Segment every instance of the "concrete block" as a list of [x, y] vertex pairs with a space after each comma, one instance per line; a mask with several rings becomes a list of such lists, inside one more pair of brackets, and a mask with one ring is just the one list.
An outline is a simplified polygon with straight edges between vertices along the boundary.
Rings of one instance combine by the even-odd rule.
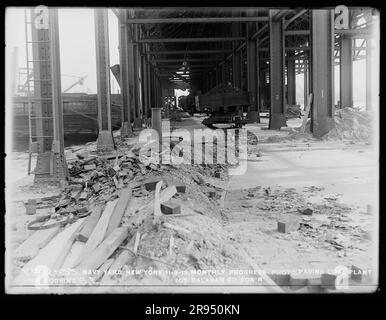
[[321, 286], [326, 289], [328, 289], [335, 290], [336, 288], [335, 281], [336, 283], [336, 279], [337, 275], [325, 273], [321, 275]]
[[147, 191], [154, 191], [156, 187], [156, 184], [163, 179], [150, 179], [148, 180], [144, 183], [144, 184]]
[[96, 165], [94, 164], [90, 164], [88, 165], [84, 165], [84, 170], [88, 171], [92, 170], [96, 170]]
[[186, 193], [186, 185], [182, 183], [178, 183], [174, 184], [178, 193]]
[[92, 187], [94, 191], [94, 192], [98, 192], [101, 188], [99, 183], [95, 184], [92, 186]]
[[313, 214], [313, 210], [309, 208], [305, 208], [307, 209], [300, 209], [299, 212], [304, 215], [311, 215]]
[[180, 214], [181, 212], [181, 208], [180, 204], [176, 203], [172, 201], [167, 201], [163, 203], [161, 203], [161, 209], [162, 213], [167, 214]]
[[290, 285], [292, 289], [296, 290], [306, 286], [309, 275], [305, 274], [297, 274], [291, 273], [289, 277], [289, 285]]
[[216, 192], [214, 191], [209, 191], [208, 195], [209, 195], [210, 198], [215, 198], [216, 196]]
[[367, 283], [371, 282], [373, 280], [372, 275], [371, 269], [356, 265], [352, 265], [351, 268], [350, 279], [360, 283], [366, 282]]
[[278, 232], [285, 233], [287, 233], [298, 230], [298, 229], [300, 225], [299, 219], [297, 217], [291, 216], [287, 215], [289, 216], [283, 216], [279, 218], [278, 223]]
[[26, 214], [28, 215], [32, 215], [36, 214], [36, 199], [29, 199], [26, 205], [25, 204], [26, 210]]
[[269, 276], [277, 285], [282, 286], [289, 286], [290, 284], [290, 275], [288, 274], [278, 274], [274, 273], [276, 274], [269, 274]]

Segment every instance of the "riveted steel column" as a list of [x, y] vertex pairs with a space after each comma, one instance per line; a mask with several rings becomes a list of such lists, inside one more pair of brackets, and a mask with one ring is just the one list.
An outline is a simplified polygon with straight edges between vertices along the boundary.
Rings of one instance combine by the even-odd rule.
[[349, 107], [353, 107], [353, 71], [352, 73], [353, 66], [352, 55], [353, 39], [349, 36], [345, 35], [341, 35], [340, 42], [340, 108]]
[[[61, 96], [60, 59], [59, 33], [58, 24], [58, 14], [57, 9], [48, 9], [48, 27], [45, 29], [36, 29], [34, 24], [31, 25], [34, 74], [34, 78], [35, 118], [38, 146], [38, 155], [36, 164], [34, 182], [44, 181], [46, 180], [59, 182], [65, 179], [67, 175], [67, 166], [64, 154], [63, 107]], [[35, 21], [38, 13], [31, 9], [31, 21]]]
[[[241, 88], [241, 62], [240, 51], [236, 52], [234, 52], [232, 58], [232, 69], [233, 83], [234, 87]], [[232, 36], [237, 37], [239, 37], [241, 33], [240, 27], [241, 27], [240, 23], [238, 23], [234, 22], [233, 24], [232, 22]], [[232, 42], [233, 50], [234, 50], [238, 47], [238, 43], [239, 42], [236, 41]]]
[[311, 84], [311, 92], [313, 93], [312, 112], [311, 130], [316, 137], [320, 137], [329, 132], [335, 126], [333, 110], [334, 106], [334, 88], [333, 84], [334, 80], [334, 21], [333, 10], [312, 10], [311, 21], [311, 53], [311, 68], [310, 72], [312, 81]]
[[288, 53], [287, 64], [287, 104], [290, 105], [296, 105], [296, 76], [295, 63], [295, 59], [292, 54]]
[[99, 151], [111, 151], [115, 148], [113, 136], [111, 130], [111, 111], [110, 88], [110, 77], [109, 54], [108, 23], [108, 14], [107, 9], [94, 9], [95, 29], [96, 60], [97, 78], [98, 111], [99, 132], [97, 142], [97, 147]]
[[270, 90], [271, 94], [270, 105], [271, 103], [270, 112], [270, 116], [269, 129], [279, 129], [284, 126], [287, 126], [284, 111], [285, 98], [284, 91], [285, 82], [284, 73], [285, 64], [284, 55], [284, 25], [283, 19], [275, 19], [274, 17], [278, 12], [280, 10], [269, 10], [270, 44]]
[[126, 9], [120, 9], [119, 42], [119, 48], [120, 68], [121, 90], [121, 94], [123, 106], [122, 111], [121, 137], [126, 137], [131, 131], [130, 107], [129, 96], [129, 81], [128, 58], [128, 28], [127, 24], [128, 14]]
[[370, 38], [367, 38], [366, 41], [366, 110], [371, 110], [372, 108], [372, 74], [371, 70], [372, 66], [371, 59], [372, 61], [372, 53], [371, 42], [372, 42]]
[[[256, 32], [257, 28], [257, 22], [252, 22], [247, 24], [246, 40], [247, 42], [247, 88], [252, 96], [252, 103], [249, 110], [247, 114], [248, 122], [251, 123], [260, 122], [259, 111], [258, 104], [259, 106], [259, 91], [258, 64], [259, 60], [257, 44], [257, 39], [251, 39], [251, 36]], [[247, 16], [253, 16], [257, 15], [257, 10], [250, 11], [252, 12], [247, 12]]]

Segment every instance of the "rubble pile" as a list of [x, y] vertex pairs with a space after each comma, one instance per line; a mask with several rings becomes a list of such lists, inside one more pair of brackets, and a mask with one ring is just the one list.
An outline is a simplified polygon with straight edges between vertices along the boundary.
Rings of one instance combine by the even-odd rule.
[[338, 139], [355, 143], [356, 142], [371, 142], [371, 138], [372, 118], [371, 113], [366, 111], [361, 111], [354, 108], [347, 107], [340, 109], [336, 110], [335, 117], [335, 128], [325, 135], [325, 139], [331, 140]]
[[[73, 160], [68, 161], [69, 179], [59, 198], [40, 201], [44, 205], [48, 200], [55, 210], [47, 216], [37, 218], [35, 237], [30, 236], [17, 250], [17, 266], [22, 269], [14, 282], [33, 281], [33, 277], [23, 277], [26, 270], [30, 270], [38, 264], [57, 269], [66, 267], [74, 270], [95, 269], [99, 275], [91, 277], [96, 283], [111, 283], [122, 282], [139, 283], [149, 281], [175, 284], [176, 274], [170, 273], [163, 276], [150, 277], [140, 274], [127, 278], [127, 273], [123, 270], [143, 269], [196, 270], [230, 268], [240, 267], [240, 258], [236, 250], [229, 246], [231, 236], [223, 230], [221, 222], [221, 206], [227, 174], [225, 165], [170, 165], [154, 164], [144, 165], [139, 158], [139, 145], [130, 146], [120, 142], [116, 152], [108, 155], [98, 155], [78, 149]], [[165, 212], [164, 208], [171, 203], [179, 210]], [[93, 145], [88, 144], [89, 150], [93, 150]], [[28, 256], [24, 248], [29, 248]]]
[[299, 221], [296, 232], [280, 234], [280, 232], [275, 235], [277, 237], [306, 242], [309, 248], [324, 248], [330, 250], [337, 251], [337, 256], [347, 256], [358, 250], [362, 250], [364, 242], [366, 242], [367, 232], [352, 219], [356, 210], [344, 204], [339, 202], [339, 195], [325, 197], [319, 201], [308, 201], [315, 191], [321, 190], [313, 186], [312, 188], [306, 188], [302, 194], [291, 188], [284, 189], [278, 188], [258, 188], [245, 190], [245, 195], [241, 204], [241, 208], [251, 208], [269, 220], [279, 221], [281, 217], [291, 216]]

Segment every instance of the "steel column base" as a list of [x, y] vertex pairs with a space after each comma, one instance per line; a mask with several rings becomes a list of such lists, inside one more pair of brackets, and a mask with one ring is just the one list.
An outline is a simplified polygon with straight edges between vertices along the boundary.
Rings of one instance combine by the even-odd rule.
[[64, 154], [57, 153], [52, 151], [48, 151], [43, 153], [38, 154], [36, 164], [34, 180], [34, 183], [44, 182], [48, 181], [49, 182], [55, 182], [59, 183], [66, 179], [68, 173], [66, 160]]
[[284, 114], [280, 113], [272, 113], [270, 119], [269, 125], [269, 129], [273, 130], [278, 129], [276, 130], [280, 130], [281, 127], [287, 127], [286, 118]]
[[247, 123], [257, 123], [261, 122], [259, 120], [259, 115], [258, 111], [248, 111], [247, 114]]
[[131, 126], [129, 123], [130, 122], [125, 121], [127, 122], [122, 122], [121, 129], [120, 127], [120, 132], [121, 138], [128, 137], [130, 132], [132, 131]]
[[97, 140], [97, 148], [98, 152], [107, 152], [114, 151], [115, 149], [114, 139], [111, 131], [106, 130], [102, 130], [101, 132], [100, 130]]
[[139, 117], [135, 119], [134, 118], [133, 124], [133, 128], [136, 129], [142, 129], [142, 119], [143, 118]]
[[330, 117], [323, 117], [316, 120], [314, 120], [312, 126], [312, 132], [315, 137], [320, 138], [334, 128], [335, 128], [335, 123], [334, 118]]

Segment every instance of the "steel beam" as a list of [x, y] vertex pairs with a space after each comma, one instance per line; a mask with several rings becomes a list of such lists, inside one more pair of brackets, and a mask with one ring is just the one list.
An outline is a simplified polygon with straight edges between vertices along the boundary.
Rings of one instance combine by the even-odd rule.
[[206, 37], [208, 38], [203, 37], [201, 38], [157, 38], [139, 39], [138, 42], [141, 43], [171, 43], [192, 42], [218, 42], [237, 41], [244, 40], [244, 38], [240, 37], [212, 37], [214, 38]]
[[162, 62], [185, 62], [183, 61], [190, 62], [199, 62], [214, 61], [218, 61], [221, 59], [217, 58], [200, 58], [194, 59], [190, 58], [184, 59], [185, 58], [180, 58], [178, 59], [154, 59], [150, 61], [153, 62], [157, 63]]
[[312, 112], [311, 130], [316, 137], [320, 137], [329, 132], [334, 126], [334, 82], [334, 25], [334, 14], [333, 10], [323, 9], [311, 11], [311, 27], [312, 31], [311, 42], [311, 92], [313, 93]]
[[287, 126], [284, 111], [285, 100], [284, 89], [285, 82], [284, 75], [285, 64], [284, 55], [284, 24], [283, 19], [276, 19], [275, 16], [279, 10], [269, 10], [270, 22], [270, 37], [269, 35], [270, 43], [270, 76], [271, 98], [271, 106], [269, 129], [279, 129], [284, 126]]
[[353, 70], [352, 51], [353, 39], [344, 35], [341, 35], [340, 44], [340, 108], [349, 107], [353, 107]]
[[111, 151], [115, 149], [113, 136], [111, 130], [111, 111], [110, 88], [110, 77], [109, 54], [108, 27], [108, 18], [107, 9], [94, 9], [95, 31], [96, 58], [97, 80], [98, 110], [98, 116], [99, 132], [97, 142], [97, 147], [99, 151]]
[[188, 17], [183, 18], [142, 18], [128, 19], [126, 23], [135, 24], [144, 24], [175, 23], [223, 23], [244, 22], [261, 22], [269, 20], [267, 17], [192, 17], [194, 18]]
[[[120, 70], [120, 82], [122, 102], [123, 106], [122, 110], [122, 114], [121, 137], [126, 137], [131, 131], [130, 99], [129, 78], [130, 77], [128, 63], [128, 26], [124, 23], [119, 23], [119, 48]], [[128, 15], [126, 9], [121, 9], [119, 12], [120, 17], [122, 17], [123, 21], [126, 21]]]
[[310, 34], [310, 30], [286, 30], [285, 32], [285, 36], [300, 35], [308, 35]]
[[[168, 69], [173, 68], [171, 69], [181, 68], [185, 68], [185, 67], [189, 69], [199, 68], [208, 67], [213, 67], [213, 64], [200, 64], [196, 65], [191, 65], [187, 66], [181, 65], [158, 65], [154, 67], [157, 69], [161, 69], [163, 68]], [[175, 70], [178, 71], [180, 70]]]
[[295, 60], [290, 53], [287, 59], [287, 104], [290, 105], [295, 105], [296, 103], [296, 81], [295, 64]]
[[183, 55], [188, 54], [212, 54], [225, 53], [229, 53], [233, 51], [231, 50], [166, 50], [162, 51], [147, 51], [144, 53], [148, 54], [157, 55], [161, 54], [170, 55], [175, 55], [179, 54]]

